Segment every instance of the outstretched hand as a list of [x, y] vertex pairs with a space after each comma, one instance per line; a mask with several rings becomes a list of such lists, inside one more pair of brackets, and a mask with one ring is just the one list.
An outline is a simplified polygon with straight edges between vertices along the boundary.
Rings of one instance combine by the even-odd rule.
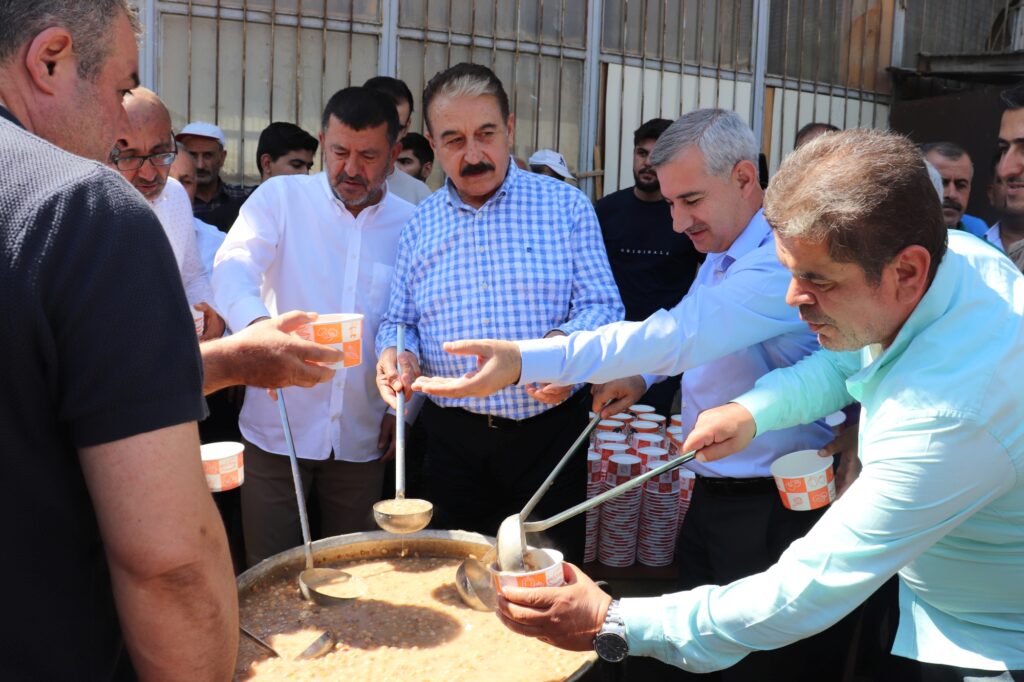
[[521, 355], [518, 347], [514, 342], [495, 340], [465, 340], [445, 343], [443, 347], [446, 352], [456, 355], [475, 355], [477, 359], [477, 369], [469, 372], [461, 377], [429, 377], [421, 376], [412, 383], [413, 390], [440, 397], [456, 398], [471, 397], [487, 397], [518, 381], [521, 373]]

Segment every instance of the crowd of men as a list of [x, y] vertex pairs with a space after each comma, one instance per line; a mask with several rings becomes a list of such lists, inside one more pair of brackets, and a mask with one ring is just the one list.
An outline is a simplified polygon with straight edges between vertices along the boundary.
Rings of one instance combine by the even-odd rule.
[[[369, 530], [394, 448], [396, 396], [406, 394], [418, 468], [414, 493], [434, 503], [434, 526], [494, 533], [503, 519], [523, 506], [586, 425], [591, 408], [607, 417], [641, 401], [692, 426], [683, 449], [698, 451], [693, 499], [679, 535], [677, 592], [659, 598], [614, 600], [582, 572], [583, 516], [558, 526], [546, 537], [568, 558], [565, 587], [505, 591], [497, 614], [510, 629], [568, 649], [594, 649], [608, 662], [639, 655], [672, 665], [670, 679], [842, 679], [853, 655], [876, 655], [875, 680], [1024, 680], [1024, 434], [1015, 384], [1024, 352], [1024, 85], [1006, 91], [989, 200], [999, 219], [990, 226], [966, 213], [975, 168], [967, 150], [947, 140], [917, 146], [893, 133], [808, 124], [765, 191], [758, 140], [739, 114], [714, 108], [646, 122], [633, 133], [633, 185], [591, 203], [558, 150], [539, 150], [523, 163], [514, 158], [515, 121], [503, 83], [485, 66], [459, 63], [431, 77], [422, 95], [424, 134], [408, 130], [417, 99], [402, 81], [381, 75], [330, 97], [315, 137], [292, 123], [273, 122], [260, 135], [255, 158], [260, 185], [247, 188], [222, 179], [228, 140], [218, 125], [194, 120], [175, 132], [166, 103], [137, 81], [139, 17], [127, 0], [40, 0], [0, 4], [0, 148], [10, 163], [0, 183], [1, 278], [9, 290], [0, 404], [9, 485], [4, 527], [18, 556], [0, 571], [12, 592], [5, 669], [16, 679], [229, 679], [238, 642], [234, 572], [301, 543], [287, 447], [271, 389], [282, 389], [318, 537]], [[776, 458], [801, 449], [840, 450], [840, 500], [810, 513], [784, 509], [769, 470]], [[334, 371], [343, 354], [291, 333], [320, 313], [363, 314], [363, 363]], [[245, 484], [231, 497], [211, 498], [200, 469], [199, 443], [236, 438], [245, 444]], [[534, 512], [547, 517], [585, 498], [584, 458], [575, 457]], [[836, 445], [824, 415], [860, 404], [856, 441]], [[41, 636], [58, 617], [65, 635], [59, 657]], [[858, 625], [881, 642], [850, 645]], [[636, 680], [665, 672], [633, 667]]]

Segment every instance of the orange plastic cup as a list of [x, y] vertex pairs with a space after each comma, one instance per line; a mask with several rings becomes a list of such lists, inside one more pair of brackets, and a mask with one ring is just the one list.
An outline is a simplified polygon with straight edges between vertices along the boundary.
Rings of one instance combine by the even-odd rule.
[[332, 369], [337, 369], [353, 367], [361, 364], [361, 350], [363, 314], [327, 314], [319, 315], [316, 321], [302, 325], [295, 332], [299, 337], [324, 345], [329, 345], [344, 353], [343, 362], [324, 365]]

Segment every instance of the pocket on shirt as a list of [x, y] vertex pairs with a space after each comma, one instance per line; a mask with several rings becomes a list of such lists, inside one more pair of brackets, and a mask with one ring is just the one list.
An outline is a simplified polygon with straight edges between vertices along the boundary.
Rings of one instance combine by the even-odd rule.
[[374, 263], [372, 267], [372, 281], [369, 299], [371, 314], [379, 319], [384, 313], [389, 301], [391, 287], [391, 283], [395, 267], [380, 263]]

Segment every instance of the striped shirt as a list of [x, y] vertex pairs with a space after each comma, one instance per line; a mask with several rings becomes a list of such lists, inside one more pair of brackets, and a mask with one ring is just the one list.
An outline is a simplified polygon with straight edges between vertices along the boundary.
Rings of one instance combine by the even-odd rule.
[[[444, 342], [472, 338], [525, 339], [538, 338], [555, 329], [568, 333], [594, 328], [623, 318], [624, 310], [610, 270], [594, 208], [583, 193], [562, 181], [523, 171], [512, 163], [498, 191], [478, 210], [463, 202], [449, 179], [444, 191], [435, 192], [420, 205], [402, 233], [388, 308], [376, 339], [377, 352], [396, 345], [396, 322], [407, 324], [406, 347], [419, 357], [422, 372], [428, 376], [459, 376], [475, 368], [475, 358], [449, 355], [441, 348]], [[521, 386], [510, 386], [487, 398], [434, 399], [438, 404], [513, 419], [527, 419], [551, 407], [530, 397]]]

